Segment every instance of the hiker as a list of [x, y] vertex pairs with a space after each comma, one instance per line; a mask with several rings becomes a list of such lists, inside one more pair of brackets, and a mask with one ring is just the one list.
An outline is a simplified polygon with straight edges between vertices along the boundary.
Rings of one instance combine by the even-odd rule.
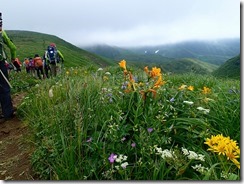
[[26, 73], [30, 73], [30, 68], [29, 64], [30, 62], [28, 58], [25, 58], [23, 64], [26, 70]]
[[45, 52], [45, 61], [47, 61], [50, 66], [51, 72], [51, 76], [53, 77], [57, 75], [57, 71], [59, 74], [61, 71], [61, 67], [63, 67], [64, 58], [61, 52], [57, 49], [55, 44], [53, 43], [51, 43], [47, 48], [47, 50]]
[[16, 57], [13, 63], [13, 64], [16, 69], [15, 68], [16, 72], [21, 72], [21, 67], [22, 65], [19, 59], [17, 58]]
[[51, 72], [50, 66], [47, 59], [45, 58], [45, 54], [44, 52], [43, 59], [44, 73], [46, 78], [49, 78], [49, 70]]
[[29, 65], [30, 73], [34, 78], [35, 76], [35, 68], [34, 61], [32, 57], [30, 57], [29, 60]]
[[9, 76], [8, 75], [7, 67], [5, 66], [6, 54], [4, 54], [4, 47], [3, 43], [7, 45], [7, 46], [10, 50], [11, 56], [11, 61], [14, 62], [16, 57], [16, 46], [11, 41], [4, 30], [2, 30], [2, 14], [0, 11], [0, 101], [2, 112], [2, 114], [0, 118], [0, 123], [2, 123], [14, 117], [14, 110], [13, 106], [10, 92], [11, 86], [8, 80]]
[[[37, 54], [35, 54], [34, 59], [34, 63], [36, 72], [39, 79], [44, 79], [43, 64], [42, 58]], [[42, 78], [41, 76], [42, 74]]]
[[8, 62], [5, 60], [5, 67], [6, 65], [8, 72], [8, 76], [10, 74], [11, 70], [14, 70], [14, 68], [13, 64]]

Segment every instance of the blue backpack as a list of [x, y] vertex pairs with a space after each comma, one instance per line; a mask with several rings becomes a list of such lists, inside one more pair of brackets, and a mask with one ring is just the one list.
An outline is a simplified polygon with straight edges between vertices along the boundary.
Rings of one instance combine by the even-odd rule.
[[52, 46], [49, 45], [47, 49], [47, 56], [50, 63], [51, 64], [56, 64], [58, 61], [57, 55], [57, 51], [56, 47]]

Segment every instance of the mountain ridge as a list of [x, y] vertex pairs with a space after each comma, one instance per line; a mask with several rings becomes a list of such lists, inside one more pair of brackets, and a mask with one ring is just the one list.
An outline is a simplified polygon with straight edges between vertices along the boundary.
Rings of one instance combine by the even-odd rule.
[[120, 59], [126, 56], [131, 55], [141, 55], [139, 56], [150, 54], [156, 54], [166, 58], [192, 58], [200, 60], [209, 63], [217, 65], [221, 65], [227, 60], [235, 56], [240, 53], [240, 38], [234, 38], [232, 39], [224, 39], [216, 40], [190, 41], [180, 42], [172, 44], [168, 44], [151, 46], [129, 47], [121, 47], [105, 45], [100, 44], [92, 46], [86, 47], [82, 47], [83, 49], [102, 56], [107, 57], [114, 59]]

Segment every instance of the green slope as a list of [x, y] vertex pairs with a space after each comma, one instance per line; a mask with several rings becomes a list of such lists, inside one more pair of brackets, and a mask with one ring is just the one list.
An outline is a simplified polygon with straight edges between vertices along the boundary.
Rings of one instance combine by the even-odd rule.
[[141, 67], [141, 68], [145, 66], [153, 67], [155, 66], [160, 67], [163, 71], [164, 72], [168, 72], [180, 74], [192, 72], [200, 74], [209, 74], [218, 68], [218, 66], [216, 65], [211, 64], [195, 59], [190, 58], [174, 59], [173, 58], [168, 61], [154, 62], [147, 63], [149, 62], [139, 62], [141, 63], [136, 62], [132, 62], [133, 64]]
[[216, 70], [212, 73], [214, 76], [223, 78], [227, 78], [240, 79], [240, 55], [237, 56], [232, 58], [228, 60]]
[[96, 55], [79, 48], [56, 36], [40, 33], [28, 31], [20, 31], [6, 30], [6, 31], [8, 35], [13, 41], [17, 48], [17, 56], [22, 62], [25, 57], [34, 57], [35, 54], [39, 54], [41, 56], [44, 54], [45, 50], [50, 43], [55, 43], [64, 56], [65, 60], [65, 65], [66, 67], [70, 67], [90, 65], [90, 64], [102, 67], [112, 64], [109, 61]]

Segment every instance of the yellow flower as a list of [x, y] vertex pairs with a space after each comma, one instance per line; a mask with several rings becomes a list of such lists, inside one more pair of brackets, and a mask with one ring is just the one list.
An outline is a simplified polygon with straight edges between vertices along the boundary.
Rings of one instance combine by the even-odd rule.
[[221, 154], [227, 157], [227, 160], [231, 160], [240, 170], [240, 164], [238, 160], [236, 159], [240, 157], [240, 151], [239, 147], [236, 142], [229, 138], [231, 137], [225, 137], [221, 134], [214, 136], [212, 135], [210, 139], [208, 137], [204, 143], [205, 144], [206, 144], [210, 147], [208, 150], [219, 154], [219, 155]]
[[207, 94], [211, 92], [211, 89], [207, 87], [204, 86], [202, 92], [203, 94]]
[[194, 89], [194, 87], [193, 86], [189, 86], [187, 89], [191, 91], [195, 90]]
[[126, 70], [126, 61], [125, 60], [121, 60], [119, 64], [119, 66], [125, 70]]
[[69, 75], [70, 72], [68, 71], [66, 71], [66, 75]]
[[223, 140], [219, 142], [218, 145], [213, 148], [215, 148], [214, 152], [217, 152], [219, 155], [223, 154], [221, 155], [225, 155], [226, 144], [227, 143]]
[[240, 164], [238, 160], [236, 159], [240, 157], [238, 153], [233, 151], [232, 147], [228, 147], [227, 146], [226, 151], [227, 160], [231, 160], [240, 170]]
[[207, 103], [210, 101], [215, 101], [213, 99], [205, 97], [203, 100], [206, 104]]
[[153, 78], [161, 75], [161, 69], [156, 67], [153, 67], [151, 73], [151, 77]]
[[166, 83], [165, 82], [165, 81], [162, 80], [162, 76], [161, 74], [158, 78], [158, 79], [154, 85], [153, 89], [154, 88], [158, 88]]
[[149, 74], [149, 70], [147, 65], [145, 68], [144, 66], [144, 71], [148, 74]]
[[187, 86], [188, 85], [183, 85], [185, 84], [182, 85], [177, 89], [181, 90], [185, 89]]

